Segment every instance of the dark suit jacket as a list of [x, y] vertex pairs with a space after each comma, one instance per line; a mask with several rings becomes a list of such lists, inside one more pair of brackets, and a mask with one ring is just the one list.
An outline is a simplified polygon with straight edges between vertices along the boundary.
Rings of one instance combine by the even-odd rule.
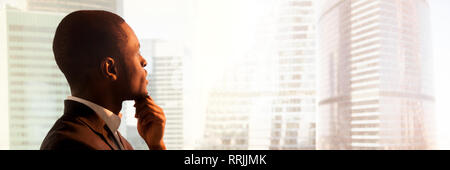
[[[120, 150], [114, 139], [114, 136], [105, 123], [94, 111], [84, 104], [70, 100], [65, 100], [64, 115], [56, 121], [54, 125], [50, 130], [41, 145], [41, 150]], [[125, 150], [133, 150], [133, 148], [124, 137], [119, 134], [120, 141], [123, 145]]]

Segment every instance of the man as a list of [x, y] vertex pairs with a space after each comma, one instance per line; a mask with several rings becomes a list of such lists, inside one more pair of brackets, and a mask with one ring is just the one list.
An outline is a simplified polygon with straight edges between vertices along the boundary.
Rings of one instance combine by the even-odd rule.
[[157, 106], [148, 94], [146, 89], [148, 83], [146, 79], [147, 71], [143, 68], [147, 65], [145, 60], [140, 54], [139, 50], [140, 44], [134, 32], [120, 16], [106, 11], [93, 10], [73, 11], [61, 21], [57, 28], [53, 43], [53, 50], [56, 63], [67, 79], [72, 94], [65, 101], [64, 115], [57, 120], [45, 138], [41, 146], [42, 150], [78, 150], [83, 149], [106, 150], [132, 150], [133, 148], [123, 136], [117, 130], [120, 124], [121, 116], [120, 112], [123, 100], [135, 100], [136, 112], [135, 116], [138, 120], [137, 129], [140, 135], [146, 142], [150, 150], [158, 150], [166, 149], [163, 140], [165, 121], [165, 116], [161, 108]]

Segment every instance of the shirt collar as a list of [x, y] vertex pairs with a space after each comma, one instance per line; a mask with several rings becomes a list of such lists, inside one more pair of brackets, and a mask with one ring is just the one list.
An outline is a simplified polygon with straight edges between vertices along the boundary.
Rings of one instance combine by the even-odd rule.
[[106, 124], [110, 130], [114, 133], [116, 133], [119, 127], [121, 122], [122, 115], [119, 111], [118, 115], [115, 114], [109, 110], [101, 106], [89, 101], [78, 97], [72, 96], [68, 96], [67, 99], [79, 102], [87, 106], [96, 112], [96, 113]]

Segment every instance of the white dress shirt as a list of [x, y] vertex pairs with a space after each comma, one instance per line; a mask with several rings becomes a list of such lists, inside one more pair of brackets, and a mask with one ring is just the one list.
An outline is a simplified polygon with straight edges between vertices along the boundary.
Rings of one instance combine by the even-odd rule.
[[67, 100], [71, 100], [76, 101], [85, 105], [92, 109], [106, 124], [113, 134], [116, 140], [119, 145], [120, 149], [125, 149], [120, 141], [117, 131], [120, 125], [122, 115], [119, 111], [118, 115], [115, 114], [109, 110], [101, 106], [87, 100], [73, 96], [69, 96], [68, 95]]

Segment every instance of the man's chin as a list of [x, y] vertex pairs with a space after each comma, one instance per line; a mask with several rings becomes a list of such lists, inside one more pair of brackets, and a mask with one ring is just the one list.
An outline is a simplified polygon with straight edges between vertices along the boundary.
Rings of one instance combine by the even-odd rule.
[[146, 98], [148, 95], [149, 97], [147, 90], [144, 92], [140, 93], [136, 95], [133, 95], [135, 96], [131, 99], [129, 100], [138, 100]]

